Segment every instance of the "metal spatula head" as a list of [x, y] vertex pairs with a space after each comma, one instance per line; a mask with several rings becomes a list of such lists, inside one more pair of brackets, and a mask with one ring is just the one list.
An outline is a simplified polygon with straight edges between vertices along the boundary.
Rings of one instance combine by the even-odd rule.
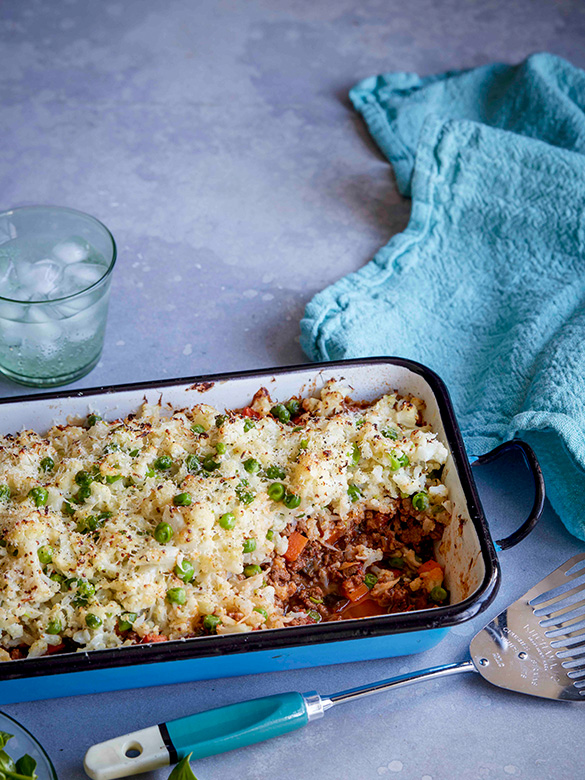
[[567, 561], [500, 614], [474, 637], [470, 645], [471, 656], [477, 669], [486, 680], [502, 688], [546, 698], [561, 700], [585, 701], [585, 554], [580, 554]]

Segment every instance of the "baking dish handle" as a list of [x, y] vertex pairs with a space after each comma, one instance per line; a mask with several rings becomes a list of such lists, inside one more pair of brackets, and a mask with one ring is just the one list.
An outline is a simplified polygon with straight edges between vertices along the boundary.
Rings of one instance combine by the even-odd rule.
[[499, 550], [505, 550], [514, 546], [524, 539], [533, 529], [542, 515], [546, 493], [543, 475], [534, 451], [527, 443], [518, 439], [513, 439], [498, 446], [489, 452], [476, 458], [470, 459], [472, 466], [481, 465], [494, 461], [502, 455], [511, 451], [517, 451], [521, 452], [534, 480], [535, 494], [534, 503], [528, 516], [521, 526], [513, 533], [495, 543]]

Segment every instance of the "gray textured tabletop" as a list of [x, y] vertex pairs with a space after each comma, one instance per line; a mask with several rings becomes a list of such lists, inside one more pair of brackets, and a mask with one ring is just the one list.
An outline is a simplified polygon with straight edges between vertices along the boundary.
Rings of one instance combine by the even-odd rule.
[[[398, 196], [391, 173], [347, 103], [347, 90], [361, 77], [392, 69], [431, 73], [499, 60], [514, 62], [537, 50], [550, 50], [584, 66], [585, 5], [578, 0], [549, 3], [544, 0], [446, 0], [278, 1], [146, 0], [87, 2], [80, 0], [5, 0], [0, 7], [0, 172], [2, 208], [37, 203], [68, 205], [96, 215], [112, 229], [119, 247], [105, 348], [99, 366], [74, 388], [304, 362], [298, 342], [299, 318], [312, 294], [365, 262], [408, 220], [409, 204]], [[291, 736], [196, 764], [198, 780], [273, 778], [348, 780], [395, 776], [407, 780], [585, 777], [582, 737], [583, 715], [577, 707], [501, 692], [472, 675], [358, 702]], [[117, 734], [214, 706], [283, 690], [333, 690], [465, 656], [468, 641], [483, 622], [584, 546], [569, 536], [548, 506], [539, 528], [519, 546], [501, 556], [504, 583], [488, 614], [456, 628], [432, 651], [412, 657], [6, 706], [5, 711], [22, 721], [46, 746], [62, 780], [82, 780], [82, 755], [91, 744]], [[486, 471], [478, 477], [486, 509], [499, 534], [515, 527], [531, 502], [529, 481], [519, 463]], [[22, 394], [22, 388], [0, 380], [0, 396]], [[148, 775], [163, 780], [168, 770]]]

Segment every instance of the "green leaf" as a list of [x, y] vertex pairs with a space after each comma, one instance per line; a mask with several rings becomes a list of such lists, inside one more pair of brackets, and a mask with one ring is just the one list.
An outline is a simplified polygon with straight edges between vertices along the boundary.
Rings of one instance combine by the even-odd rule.
[[197, 779], [193, 772], [189, 763], [192, 753], [182, 759], [175, 767], [169, 776], [168, 780], [197, 780]]
[[13, 738], [13, 735], [5, 732], [0, 731], [0, 749], [3, 749], [11, 738]]
[[0, 771], [5, 772], [15, 772], [15, 764], [13, 760], [3, 749], [0, 753]]
[[31, 780], [36, 780], [34, 779], [38, 777], [35, 773], [37, 762], [30, 755], [26, 754], [16, 761], [16, 771], [20, 774], [31, 778]]

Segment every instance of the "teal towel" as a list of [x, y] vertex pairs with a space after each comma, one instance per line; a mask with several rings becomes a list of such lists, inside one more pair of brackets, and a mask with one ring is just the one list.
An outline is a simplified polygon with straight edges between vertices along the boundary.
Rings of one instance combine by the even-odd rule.
[[496, 65], [424, 79], [412, 74], [388, 74], [361, 82], [350, 93], [354, 105], [363, 115], [375, 139], [392, 164], [402, 193], [412, 192], [412, 214], [407, 229], [390, 240], [365, 267], [325, 289], [308, 304], [301, 326], [301, 345], [312, 360], [330, 360], [377, 355], [396, 355], [424, 362], [440, 374], [449, 387], [469, 453], [475, 456], [517, 435], [533, 445], [544, 470], [550, 501], [570, 532], [585, 540], [585, 97], [585, 72], [550, 54], [535, 54], [516, 67]]

